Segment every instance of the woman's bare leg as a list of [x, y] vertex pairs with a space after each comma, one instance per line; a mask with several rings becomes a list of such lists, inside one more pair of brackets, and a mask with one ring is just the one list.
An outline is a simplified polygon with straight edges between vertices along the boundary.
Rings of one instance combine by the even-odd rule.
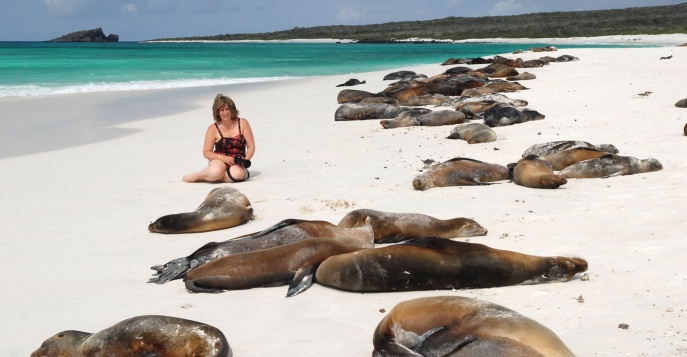
[[192, 182], [205, 181], [213, 182], [218, 181], [225, 181], [229, 179], [226, 172], [226, 167], [225, 163], [220, 160], [213, 160], [208, 163], [208, 167], [196, 173], [194, 173], [183, 176], [182, 181], [190, 183]]

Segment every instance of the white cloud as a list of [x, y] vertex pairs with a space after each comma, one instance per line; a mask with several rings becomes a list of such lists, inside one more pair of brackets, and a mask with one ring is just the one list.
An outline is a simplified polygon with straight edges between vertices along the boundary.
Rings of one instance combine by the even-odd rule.
[[501, 1], [494, 5], [491, 10], [489, 14], [491, 16], [495, 16], [514, 15], [521, 14], [525, 12], [525, 6], [519, 2], [515, 0], [507, 0], [505, 1]]
[[136, 4], [125, 4], [121, 5], [121, 11], [124, 13], [136, 13], [138, 12], [138, 8]]

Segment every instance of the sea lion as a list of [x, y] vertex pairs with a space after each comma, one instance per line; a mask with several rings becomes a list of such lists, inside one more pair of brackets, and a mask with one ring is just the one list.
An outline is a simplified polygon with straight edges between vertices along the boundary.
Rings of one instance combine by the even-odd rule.
[[461, 105], [466, 103], [475, 102], [496, 102], [513, 106], [518, 107], [524, 107], [528, 105], [528, 102], [525, 100], [516, 99], [512, 99], [501, 93], [489, 93], [491, 94], [486, 94], [480, 97], [465, 97], [449, 98], [444, 102], [443, 106], [455, 106], [454, 109], [459, 110]]
[[569, 140], [571, 141], [557, 141], [538, 144], [533, 145], [526, 149], [522, 156], [523, 157], [531, 155], [542, 156], [550, 155], [568, 149], [578, 147], [586, 147], [607, 152], [613, 154], [617, 154], [619, 151], [613, 144], [602, 144], [596, 145], [583, 141]]
[[485, 80], [478, 76], [471, 74], [461, 74], [459, 75], [440, 75], [430, 78], [425, 81], [425, 91], [428, 93], [445, 95], [446, 96], [459, 96], [466, 89], [481, 87], [485, 85]]
[[381, 96], [379, 97], [370, 97], [364, 98], [358, 103], [367, 104], [390, 104], [396, 106], [400, 105], [399, 104], [397, 100], [393, 98], [390, 98], [385, 96]]
[[561, 151], [553, 154], [540, 157], [538, 158], [549, 163], [554, 171], [559, 171], [573, 164], [586, 160], [591, 159], [608, 154], [607, 152], [595, 149], [583, 147], [578, 147]]
[[522, 65], [523, 68], [537, 68], [542, 67], [549, 64], [549, 63], [544, 61], [538, 60], [529, 60], [523, 62]]
[[148, 225], [149, 232], [169, 234], [203, 232], [228, 228], [240, 225], [252, 219], [253, 209], [247, 197], [234, 188], [225, 186], [216, 188], [210, 191], [201, 205], [192, 212], [167, 215], [159, 218]]
[[577, 61], [580, 59], [576, 57], [571, 55], [563, 55], [556, 58], [557, 63], [558, 62], [562, 62]]
[[175, 259], [165, 264], [151, 267], [156, 272], [149, 282], [161, 284], [176, 279], [182, 278], [188, 271], [214, 260], [228, 255], [265, 249], [308, 239], [319, 238], [335, 239], [349, 245], [364, 248], [374, 247], [374, 232], [371, 220], [363, 220], [354, 228], [342, 228], [329, 222], [286, 219], [262, 231], [238, 237], [221, 242], [211, 242], [204, 245], [189, 256]]
[[436, 126], [460, 124], [465, 122], [467, 120], [463, 112], [451, 110], [441, 110], [433, 111], [428, 109], [428, 112], [411, 111], [407, 111], [400, 114], [396, 118], [381, 120], [380, 123], [385, 129], [415, 126]]
[[339, 106], [335, 113], [335, 121], [365, 120], [372, 119], [390, 119], [395, 117], [402, 112], [408, 110], [408, 107], [402, 107], [395, 105], [379, 103], [344, 103]]
[[470, 88], [463, 90], [460, 95], [464, 97], [480, 97], [486, 94], [488, 94], [497, 93], [501, 91], [498, 88], [481, 86], [483, 87]]
[[513, 167], [513, 182], [519, 185], [531, 188], [554, 189], [567, 183], [567, 180], [561, 175], [554, 174], [551, 164], [543, 160], [539, 159], [535, 155], [531, 155], [519, 160], [514, 167], [509, 164], [509, 169]]
[[383, 212], [370, 209], [359, 209], [350, 212], [341, 219], [337, 226], [351, 228], [357, 226], [369, 217], [374, 231], [374, 243], [395, 243], [412, 239], [433, 236], [441, 238], [448, 238], [482, 236], [487, 235], [487, 230], [474, 220], [466, 218], [456, 218], [444, 220], [435, 218], [424, 214]]
[[683, 128], [684, 135], [687, 136], [687, 124], [685, 124], [685, 126]]
[[608, 154], [596, 158], [583, 161], [569, 166], [559, 172], [560, 175], [567, 178], [601, 178], [650, 172], [657, 171], [662, 169], [662, 165], [658, 160], [651, 158], [642, 160], [633, 157]]
[[366, 98], [375, 97], [379, 95], [365, 91], [349, 89], [346, 89], [339, 92], [337, 96], [337, 102], [340, 104], [352, 102], [355, 103], [359, 102]]
[[439, 106], [445, 101], [446, 97], [441, 94], [428, 94], [426, 95], [409, 97], [399, 102], [399, 105], [408, 106], [426, 106], [428, 105]]
[[504, 67], [506, 68], [502, 68], [498, 69], [489, 75], [489, 77], [495, 78], [508, 77], [515, 76], [519, 75], [519, 73], [515, 68], [509, 67]]
[[472, 159], [460, 158], [454, 158], [433, 166], [423, 173], [415, 177], [412, 183], [415, 190], [426, 190], [435, 187], [459, 186], [468, 185], [488, 185], [491, 181], [507, 180], [510, 174], [507, 167], [500, 165], [487, 163]]
[[351, 78], [345, 82], [336, 86], [336, 87], [349, 86], [353, 86], [363, 84], [367, 83], [366, 82], [365, 80], [361, 81], [357, 79], [353, 78]]
[[501, 92], [512, 92], [520, 90], [525, 90], [529, 88], [523, 86], [519, 83], [517, 82], [501, 81], [494, 81], [496, 82], [491, 82], [487, 83], [484, 87], [492, 88], [496, 88]]
[[413, 299], [399, 303], [380, 321], [373, 335], [373, 357], [400, 356], [436, 356], [440, 357], [459, 356], [489, 356], [574, 357], [573, 353], [553, 331], [537, 322], [503, 306], [481, 300], [458, 296], [434, 296]]
[[402, 70], [403, 71], [399, 71], [390, 73], [383, 77], [383, 80], [394, 80], [411, 79], [418, 75], [414, 71]]
[[461, 66], [458, 66], [447, 69], [444, 73], [445, 74], [465, 74], [472, 71], [473, 69], [469, 67]]
[[510, 81], [527, 80], [531, 80], [536, 79], [536, 75], [528, 72], [523, 72], [516, 76], [512, 76], [505, 78]]
[[399, 101], [405, 100], [411, 97], [422, 96], [428, 94], [426, 87], [426, 83], [418, 81], [411, 81], [408, 83], [398, 83], [398, 85], [393, 85], [386, 88], [380, 93], [386, 96], [393, 98]]
[[675, 106], [681, 108], [687, 108], [687, 98], [683, 99], [682, 99], [675, 103]]
[[545, 118], [545, 115], [541, 114], [537, 111], [525, 109], [521, 111], [516, 108], [506, 105], [501, 105], [492, 108], [484, 112], [484, 124], [490, 127], [513, 125], [514, 124], [522, 123], [534, 120], [540, 120]]
[[352, 246], [332, 239], [314, 238], [275, 247], [251, 252], [230, 255], [215, 260], [190, 271], [184, 279], [187, 289], [192, 292], [216, 293], [228, 290], [246, 289], [258, 287], [269, 287], [290, 284], [286, 297], [294, 296], [309, 288], [312, 284], [312, 279], [315, 272], [320, 263], [331, 256], [358, 251], [363, 248]]
[[450, 289], [487, 288], [524, 284], [536, 284], [557, 281], [568, 281], [578, 273], [586, 271], [588, 266], [585, 260], [573, 257], [545, 256], [537, 256], [496, 249], [480, 244], [463, 242], [434, 237], [411, 240], [388, 246], [333, 256], [322, 262], [316, 272], [315, 279], [319, 284], [347, 291], [372, 292], [408, 291]]
[[468, 123], [466, 124], [459, 125], [452, 129], [452, 130], [447, 138], [452, 139], [461, 139], [467, 141], [468, 144], [483, 143], [492, 142], [496, 140], [497, 136], [496, 132], [483, 123]]
[[145, 315], [127, 319], [96, 333], [90, 333], [71, 330], [61, 332], [51, 337], [44, 342], [39, 349], [32, 353], [30, 357], [88, 357], [111, 356], [148, 356], [171, 357], [196, 356], [211, 357], [230, 357], [234, 354], [225, 336], [219, 329], [203, 323], [169, 316]]

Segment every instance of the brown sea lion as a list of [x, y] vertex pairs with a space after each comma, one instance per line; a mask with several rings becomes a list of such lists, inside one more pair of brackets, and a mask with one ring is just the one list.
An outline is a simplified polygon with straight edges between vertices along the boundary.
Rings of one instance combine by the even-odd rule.
[[385, 129], [415, 126], [432, 126], [453, 125], [463, 123], [467, 120], [463, 112], [451, 110], [438, 110], [436, 111], [428, 110], [428, 112], [420, 112], [416, 111], [407, 111], [400, 114], [396, 118], [381, 120], [380, 123]]
[[433, 236], [441, 238], [448, 238], [482, 236], [487, 234], [487, 230], [475, 221], [467, 218], [456, 218], [444, 220], [435, 218], [424, 214], [383, 212], [369, 209], [359, 209], [350, 212], [341, 219], [337, 226], [350, 228], [355, 227], [369, 218], [373, 227], [375, 243], [395, 243], [416, 238]]
[[339, 92], [337, 96], [337, 101], [339, 104], [348, 103], [356, 103], [361, 101], [366, 98], [375, 97], [379, 95], [365, 91], [349, 89], [346, 89]]
[[336, 86], [336, 87], [349, 86], [353, 86], [363, 84], [367, 83], [366, 82], [365, 80], [361, 81], [357, 79], [353, 78], [351, 78], [345, 82]]
[[320, 263], [331, 256], [358, 251], [362, 248], [349, 245], [332, 239], [314, 238], [271, 248], [250, 252], [225, 256], [190, 271], [184, 279], [187, 289], [192, 292], [216, 293], [228, 290], [246, 289], [260, 287], [269, 287], [290, 284], [286, 297], [291, 297], [303, 292], [311, 286], [314, 273]]
[[542, 67], [549, 64], [548, 62], [539, 60], [530, 60], [522, 62], [522, 66], [524, 68], [537, 68]]
[[539, 157], [539, 159], [543, 160], [549, 163], [554, 171], [559, 171], [571, 165], [579, 162], [608, 154], [607, 152], [595, 149], [583, 147], [578, 147], [565, 150], [549, 155]]
[[417, 81], [411, 81], [410, 85], [390, 86], [384, 89], [381, 93], [386, 96], [393, 98], [399, 101], [407, 99], [410, 97], [421, 96], [428, 94], [425, 83]]
[[459, 186], [468, 185], [487, 185], [492, 181], [507, 180], [509, 176], [509, 169], [502, 165], [486, 163], [476, 160], [465, 158], [454, 158], [433, 166], [423, 173], [415, 177], [412, 183], [415, 190], [426, 190], [435, 187]]
[[322, 262], [316, 272], [315, 281], [323, 285], [349, 291], [374, 291], [378, 292], [481, 288], [488, 288], [524, 284], [534, 284], [570, 280], [578, 273], [586, 271], [588, 264], [584, 259], [554, 256], [537, 256], [496, 249], [480, 244], [463, 242], [434, 237], [411, 240], [388, 246], [333, 256]]
[[568, 141], [557, 141], [538, 144], [533, 145], [526, 149], [522, 156], [523, 157], [531, 155], [542, 156], [550, 155], [568, 149], [578, 147], [586, 147], [607, 152], [613, 154], [617, 154], [619, 151], [613, 144], [602, 144], [596, 145], [583, 141], [570, 140]]
[[425, 106], [430, 105], [435, 106], [439, 106], [445, 101], [446, 97], [441, 94], [428, 94], [426, 95], [409, 97], [403, 100], [399, 101], [399, 105], [408, 106]]
[[448, 75], [440, 75], [432, 77], [426, 80], [425, 90], [427, 93], [440, 94], [447, 96], [459, 96], [465, 89], [481, 87], [485, 85], [485, 80], [481, 77], [473, 74], [470, 72], [472, 74]]
[[533, 155], [531, 155], [519, 160], [513, 169], [513, 182], [519, 185], [532, 188], [554, 189], [567, 183], [567, 181], [563, 176], [554, 174], [551, 165], [547, 162], [538, 158]]
[[335, 121], [365, 120], [374, 119], [388, 119], [396, 117], [402, 112], [410, 108], [395, 105], [378, 103], [344, 103], [339, 106], [335, 113]]
[[343, 228], [326, 221], [312, 221], [292, 219], [286, 219], [261, 231], [241, 236], [221, 242], [211, 242], [204, 245], [189, 256], [175, 259], [165, 264], [151, 267], [156, 272], [149, 282], [161, 284], [172, 280], [181, 278], [189, 271], [216, 259], [229, 255], [265, 249], [313, 238], [324, 238], [337, 240], [349, 245], [364, 248], [371, 248], [374, 244], [374, 232], [371, 220], [363, 220], [354, 228]]
[[515, 68], [509, 67], [504, 68], [498, 69], [489, 75], [489, 77], [495, 78], [508, 77], [515, 76], [519, 75], [519, 73]]
[[501, 81], [494, 81], [496, 82], [491, 82], [487, 83], [484, 87], [492, 88], [496, 88], [501, 92], [512, 92], [520, 90], [524, 90], [528, 89], [527, 87], [523, 86], [519, 83], [517, 82]]
[[90, 333], [71, 330], [61, 332], [51, 337], [44, 342], [39, 349], [32, 353], [30, 357], [61, 357], [142, 356], [177, 357], [195, 356], [201, 357], [231, 357], [233, 354], [225, 335], [215, 327], [199, 322], [169, 316], [147, 315], [127, 319], [97, 333]]
[[679, 100], [675, 104], [675, 106], [681, 108], [687, 108], [687, 98]]
[[201, 205], [192, 212], [167, 215], [159, 218], [148, 225], [149, 232], [169, 234], [199, 232], [203, 232], [228, 228], [240, 225], [252, 219], [253, 209], [247, 197], [234, 188], [225, 186], [216, 188], [210, 191]]
[[497, 88], [490, 87], [486, 87], [482, 86], [484, 87], [471, 88], [463, 90], [460, 95], [466, 97], [478, 97], [482, 96], [486, 94], [497, 93], [501, 91]]
[[567, 178], [598, 178], [628, 175], [657, 171], [662, 169], [662, 165], [658, 160], [651, 158], [642, 160], [633, 157], [608, 154], [596, 158], [583, 161], [569, 166], [559, 172], [560, 175]]
[[364, 98], [358, 103], [365, 104], [389, 104], [397, 106], [399, 105], [398, 101], [396, 99], [387, 97], [385, 96], [381, 96], [377, 97], [370, 97]]
[[399, 303], [380, 321], [373, 335], [373, 357], [406, 356], [435, 356], [439, 357], [462, 356], [481, 356], [504, 357], [510, 356], [549, 357], [574, 357], [574, 355], [555, 333], [548, 328], [537, 322], [503, 306], [472, 298], [456, 296], [435, 296], [418, 298]]
[[481, 123], [465, 123], [467, 124], [458, 125], [452, 130], [447, 138], [452, 139], [460, 139], [465, 140], [469, 144], [484, 143], [496, 141], [497, 136], [496, 132], [486, 125]]
[[503, 126], [511, 125], [536, 120], [540, 120], [545, 118], [545, 115], [533, 110], [523, 109], [522, 111], [514, 107], [506, 105], [500, 105], [489, 109], [484, 112], [484, 124], [490, 127]]

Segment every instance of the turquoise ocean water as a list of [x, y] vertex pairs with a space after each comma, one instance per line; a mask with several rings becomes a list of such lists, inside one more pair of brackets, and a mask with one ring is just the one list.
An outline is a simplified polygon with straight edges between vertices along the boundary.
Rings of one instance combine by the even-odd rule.
[[[290, 43], [138, 43], [134, 42], [102, 43], [0, 42], [0, 97], [20, 97], [110, 91], [124, 91], [220, 85], [381, 70], [413, 65], [440, 63], [451, 57], [467, 58], [512, 52], [516, 50], [542, 46], [544, 44], [462, 43], [412, 44]], [[560, 55], [565, 48], [593, 47], [614, 47], [609, 45], [555, 45], [560, 50], [551, 54]]]

